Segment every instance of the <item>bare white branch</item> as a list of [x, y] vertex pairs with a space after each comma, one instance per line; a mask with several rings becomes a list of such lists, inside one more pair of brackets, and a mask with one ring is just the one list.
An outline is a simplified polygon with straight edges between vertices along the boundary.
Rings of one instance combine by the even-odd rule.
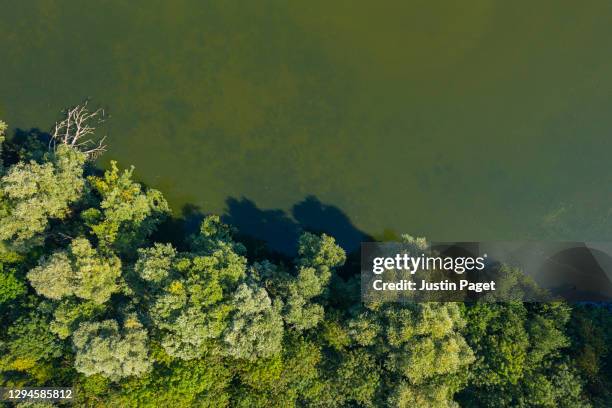
[[64, 111], [65, 118], [57, 123], [51, 133], [51, 139], [50, 143], [54, 149], [57, 143], [64, 144], [79, 150], [86, 154], [90, 160], [94, 160], [107, 150], [104, 143], [106, 136], [96, 141], [93, 135], [97, 126], [105, 121], [105, 112], [101, 108], [94, 111], [89, 111], [88, 106], [88, 100], [83, 103], [75, 106]]

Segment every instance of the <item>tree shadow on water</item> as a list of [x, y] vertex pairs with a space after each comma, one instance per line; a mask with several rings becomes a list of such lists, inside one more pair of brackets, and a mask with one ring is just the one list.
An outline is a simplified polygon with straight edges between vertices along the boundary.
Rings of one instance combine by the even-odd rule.
[[227, 212], [222, 218], [224, 222], [234, 226], [239, 230], [238, 238], [249, 247], [253, 248], [253, 242], [258, 249], [258, 253], [268, 256], [272, 255], [289, 258], [296, 255], [298, 241], [301, 234], [306, 231], [319, 234], [324, 233], [335, 238], [336, 242], [347, 252], [347, 262], [344, 269], [351, 274], [358, 270], [360, 243], [374, 239], [355, 227], [347, 216], [337, 207], [322, 203], [316, 196], [308, 196], [302, 201], [294, 205], [289, 213], [279, 209], [260, 209], [253, 201], [243, 197], [239, 199], [231, 197], [226, 200], [227, 206]]
[[189, 236], [198, 232], [203, 219], [206, 215], [198, 206], [191, 204], [187, 204], [182, 207], [180, 215], [174, 215], [164, 220], [156, 229], [151, 238], [153, 242], [170, 243], [180, 251], [189, 251], [189, 245], [188, 240]]
[[238, 199], [231, 197], [226, 200], [227, 210], [226, 215], [222, 216], [223, 221], [237, 228], [240, 235], [252, 238], [266, 244], [270, 250], [278, 252], [285, 255], [291, 255], [295, 254], [297, 241], [301, 232], [300, 226], [285, 212], [279, 209], [259, 209], [254, 202], [244, 197]]
[[[236, 229], [235, 238], [246, 246], [248, 258], [252, 260], [268, 259], [274, 261], [289, 261], [296, 256], [299, 237], [303, 232], [324, 233], [333, 237], [336, 241], [347, 253], [347, 261], [340, 274], [346, 276], [358, 273], [360, 258], [360, 243], [375, 240], [355, 227], [347, 216], [337, 207], [323, 203], [315, 196], [309, 196], [294, 205], [289, 212], [279, 209], [261, 209], [251, 200], [245, 197], [239, 198], [230, 197], [226, 201], [227, 208], [225, 214], [221, 217], [222, 221]], [[190, 204], [183, 207], [180, 215], [171, 216], [159, 226], [152, 237], [152, 241], [171, 243], [179, 250], [189, 250], [188, 237], [198, 232], [201, 223], [206, 214], [197, 206]]]
[[334, 237], [337, 243], [347, 251], [353, 251], [359, 248], [361, 242], [372, 240], [372, 238], [355, 227], [345, 213], [335, 206], [322, 203], [319, 199], [312, 195], [307, 197], [301, 202], [294, 205], [292, 209], [292, 214], [294, 218], [303, 230], [319, 233], [325, 233]]

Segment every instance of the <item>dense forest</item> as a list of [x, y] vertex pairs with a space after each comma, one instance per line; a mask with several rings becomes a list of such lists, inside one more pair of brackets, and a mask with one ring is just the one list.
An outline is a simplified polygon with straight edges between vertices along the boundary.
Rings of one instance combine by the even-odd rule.
[[[612, 407], [612, 315], [607, 305], [554, 303], [361, 303], [359, 276], [344, 265], [348, 256], [331, 236], [305, 230], [299, 239], [297, 255], [292, 259], [264, 250], [254, 251], [237, 239], [235, 229], [213, 214], [202, 218], [199, 227], [180, 236], [159, 233], [162, 225], [177, 222], [161, 192], [135, 182], [132, 168], [122, 169], [115, 161], [106, 172], [96, 168], [93, 161], [104, 149], [103, 142], [96, 138], [89, 120], [96, 117], [85, 109], [69, 114], [50, 134], [26, 131], [2, 144], [0, 167], [0, 368], [2, 387], [39, 386], [74, 386], [77, 406], [98, 407], [225, 407]], [[423, 241], [404, 236], [405, 245], [423, 245]], [[2, 134], [7, 126], [0, 122]]]

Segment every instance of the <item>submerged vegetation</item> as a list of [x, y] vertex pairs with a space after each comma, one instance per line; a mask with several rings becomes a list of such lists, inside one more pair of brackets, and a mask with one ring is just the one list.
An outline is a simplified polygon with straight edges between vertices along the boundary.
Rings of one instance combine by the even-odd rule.
[[[49, 144], [34, 138], [4, 142], [0, 164], [0, 369], [2, 386], [75, 386], [78, 406], [267, 407], [311, 406], [316, 407], [455, 407], [567, 407], [608, 406], [612, 405], [611, 314], [605, 307], [594, 305], [491, 303], [364, 304], [360, 301], [358, 276], [338, 273], [347, 256], [330, 236], [304, 232], [299, 239], [297, 256], [291, 260], [249, 254], [246, 247], [234, 239], [233, 229], [215, 216], [205, 216], [197, 233], [183, 237], [180, 245], [154, 233], [172, 214], [162, 194], [133, 181], [132, 169], [123, 170], [115, 163], [102, 174], [89, 161], [104, 148], [93, 139], [85, 117], [83, 138], [77, 137], [78, 128], [65, 126], [61, 137], [54, 133]], [[1, 134], [7, 127], [0, 122]]]

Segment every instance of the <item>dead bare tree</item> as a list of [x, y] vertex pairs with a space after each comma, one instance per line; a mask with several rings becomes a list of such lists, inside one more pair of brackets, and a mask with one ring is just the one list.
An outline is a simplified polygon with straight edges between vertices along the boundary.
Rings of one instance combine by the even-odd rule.
[[54, 149], [58, 143], [67, 145], [73, 148], [77, 149], [86, 154], [89, 159], [93, 160], [106, 151], [105, 136], [97, 140], [93, 136], [97, 125], [103, 123], [105, 119], [105, 111], [101, 108], [94, 111], [89, 111], [88, 106], [88, 100], [83, 103], [70, 108], [64, 111], [65, 118], [55, 124], [55, 126], [51, 133], [51, 139], [50, 143]]

